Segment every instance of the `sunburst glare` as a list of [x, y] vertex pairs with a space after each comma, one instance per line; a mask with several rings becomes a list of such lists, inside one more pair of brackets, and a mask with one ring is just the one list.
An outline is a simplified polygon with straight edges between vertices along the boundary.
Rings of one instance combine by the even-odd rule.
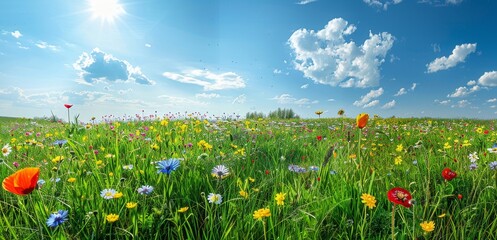
[[90, 6], [90, 12], [92, 12], [92, 18], [95, 19], [99, 19], [103, 23], [112, 23], [121, 15], [126, 13], [126, 12], [123, 7], [119, 2], [119, 0], [88, 0], [88, 2]]

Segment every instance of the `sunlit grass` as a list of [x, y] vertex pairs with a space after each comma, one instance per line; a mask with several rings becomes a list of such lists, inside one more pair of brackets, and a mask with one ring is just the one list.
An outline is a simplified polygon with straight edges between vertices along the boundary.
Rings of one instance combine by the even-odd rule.
[[[119, 122], [110, 120], [73, 125], [28, 120], [16, 121], [2, 119], [0, 145], [10, 144], [12, 151], [8, 156], [1, 156], [0, 175], [3, 179], [19, 169], [38, 166], [44, 184], [27, 196], [18, 196], [4, 190], [0, 191], [0, 222], [2, 239], [124, 239], [128, 238], [151, 239], [383, 239], [391, 237], [391, 220], [392, 204], [385, 195], [393, 186], [408, 189], [416, 203], [410, 208], [396, 207], [394, 233], [398, 239], [430, 238], [475, 239], [495, 239], [497, 228], [495, 200], [497, 196], [497, 170], [490, 169], [489, 164], [497, 159], [497, 154], [487, 151], [497, 140], [496, 121], [441, 119], [371, 119], [361, 131], [355, 127], [355, 119], [321, 119], [288, 121], [258, 120], [211, 120], [190, 116], [185, 118]], [[50, 215], [60, 210], [68, 210], [68, 220], [55, 227], [49, 227], [46, 222]], [[177, 158], [181, 164], [175, 170], [158, 172], [157, 161]], [[360, 201], [364, 192], [375, 197], [375, 206], [370, 208]], [[449, 181], [442, 178], [442, 170], [447, 167], [457, 173], [457, 177]], [[425, 233], [419, 224], [426, 221], [436, 223], [433, 231]], [[213, 167], [224, 165], [230, 173], [212, 176]], [[254, 220], [254, 212], [267, 208], [271, 214]], [[222, 201], [212, 204], [208, 198], [210, 193], [222, 195]], [[470, 154], [477, 153], [476, 169], [470, 171]], [[105, 189], [111, 189], [118, 193], [105, 199], [100, 193]], [[154, 187], [150, 192], [143, 192], [143, 186]]]

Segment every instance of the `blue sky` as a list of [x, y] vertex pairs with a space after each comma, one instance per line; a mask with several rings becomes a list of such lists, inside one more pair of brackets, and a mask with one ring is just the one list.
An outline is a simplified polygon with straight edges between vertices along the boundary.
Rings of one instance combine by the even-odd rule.
[[72, 114], [80, 114], [80, 120], [87, 121], [92, 117], [159, 114], [198, 112], [212, 116], [227, 114], [243, 115], [254, 111], [267, 113], [278, 108], [291, 108], [303, 118], [314, 118], [317, 110], [325, 111], [322, 117], [336, 117], [338, 109], [344, 109], [347, 116], [353, 117], [362, 111], [384, 117], [497, 118], [497, 20], [494, 16], [497, 9], [497, 0], [335, 0], [223, 1], [149, 0], [35, 1], [2, 0], [0, 6], [0, 115], [23, 117], [51, 116], [51, 112], [64, 119], [66, 115], [65, 103], [73, 103]]

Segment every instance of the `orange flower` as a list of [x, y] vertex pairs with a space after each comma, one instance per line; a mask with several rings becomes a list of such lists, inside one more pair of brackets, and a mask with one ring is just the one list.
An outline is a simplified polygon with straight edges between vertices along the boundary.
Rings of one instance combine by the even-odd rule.
[[356, 121], [356, 126], [361, 129], [364, 128], [367, 124], [369, 117], [370, 116], [366, 113], [362, 113], [358, 115], [357, 114]]
[[27, 168], [22, 169], [7, 177], [3, 180], [2, 185], [4, 189], [12, 193], [19, 195], [25, 195], [31, 193], [36, 187], [39, 176], [39, 168], [35, 167]]

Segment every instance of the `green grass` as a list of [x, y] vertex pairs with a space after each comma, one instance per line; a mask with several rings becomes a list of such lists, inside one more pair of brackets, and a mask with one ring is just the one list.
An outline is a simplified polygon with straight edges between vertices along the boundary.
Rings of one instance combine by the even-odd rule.
[[[27, 196], [18, 196], [4, 190], [0, 191], [0, 239], [264, 239], [391, 239], [392, 204], [387, 197], [387, 190], [399, 186], [410, 191], [416, 202], [411, 208], [396, 206], [394, 231], [396, 239], [497, 239], [497, 209], [495, 202], [497, 195], [497, 170], [489, 169], [489, 163], [497, 160], [497, 154], [487, 151], [497, 140], [496, 121], [445, 119], [372, 119], [362, 131], [354, 127], [354, 119], [273, 120], [207, 121], [196, 119], [95, 123], [84, 125], [70, 125], [37, 120], [0, 118], [1, 129], [0, 146], [9, 143], [13, 151], [7, 156], [1, 156], [0, 175], [2, 179], [15, 172], [14, 162], [19, 164], [19, 168], [40, 167], [40, 176], [46, 183]], [[155, 162], [171, 158], [181, 159], [179, 168], [169, 174], [158, 174]], [[50, 214], [59, 210], [68, 210], [68, 220], [56, 227], [48, 227], [46, 222]], [[229, 168], [229, 176], [220, 180], [211, 176], [212, 167], [222, 164]], [[122, 193], [122, 197], [107, 200], [99, 195], [103, 189], [113, 189]], [[364, 192], [376, 197], [376, 207], [369, 209], [360, 200]], [[451, 181], [445, 181], [440, 173], [447, 166], [459, 175]], [[254, 210], [269, 208], [272, 215], [259, 220], [253, 219]], [[435, 221], [435, 230], [425, 234], [419, 224], [424, 221]], [[470, 171], [468, 155], [474, 152], [479, 156], [477, 169]], [[220, 193], [224, 201], [219, 205], [208, 202], [208, 193]], [[154, 191], [149, 195], [141, 195], [136, 190], [143, 185], [154, 186]], [[291, 163], [307, 169], [304, 174], [288, 171]], [[284, 205], [276, 205], [276, 193], [286, 193]], [[108, 214], [119, 214], [119, 219], [112, 223], [106, 220]], [[63, 146], [53, 145], [55, 140], [68, 140]], [[130, 210], [125, 206], [132, 201], [139, 204]], [[240, 189], [248, 193], [247, 199], [239, 194]], [[199, 145], [203, 140], [211, 146], [206, 148]], [[400, 157], [403, 161], [396, 166], [395, 157]], [[63, 156], [62, 162], [52, 161], [58, 156]], [[187, 212], [177, 212], [181, 207], [188, 207]], [[308, 170], [310, 166], [318, 167], [317, 171]], [[130, 164], [133, 169], [123, 169]]]

